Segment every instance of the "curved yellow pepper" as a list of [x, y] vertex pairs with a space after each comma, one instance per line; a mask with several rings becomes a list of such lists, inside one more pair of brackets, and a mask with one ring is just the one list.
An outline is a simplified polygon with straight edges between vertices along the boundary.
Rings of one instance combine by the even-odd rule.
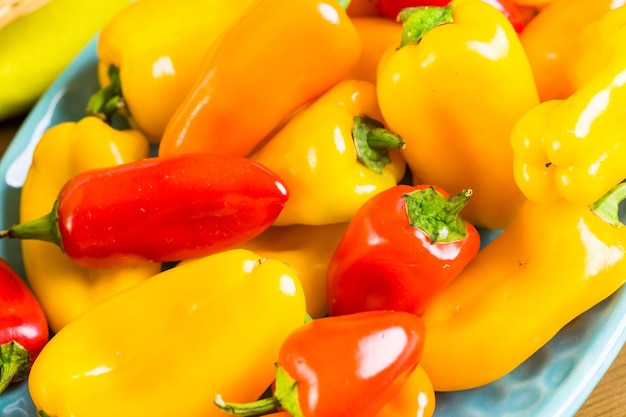
[[481, 0], [452, 0], [447, 7], [421, 9], [413, 18], [424, 12], [441, 12], [443, 16], [436, 18], [438, 25], [431, 28], [418, 28], [410, 16], [406, 21], [405, 35], [416, 34], [419, 29], [426, 29], [423, 36], [403, 41], [402, 46], [385, 54], [379, 65], [377, 85], [380, 108], [388, 127], [405, 139], [406, 145], [402, 151], [416, 183], [436, 184], [454, 195], [467, 187], [473, 190], [472, 199], [460, 214], [473, 225], [500, 230], [510, 222], [523, 200], [523, 196], [517, 187], [512, 174], [513, 154], [510, 145], [511, 130], [519, 117], [539, 103], [538, 97], [531, 69], [517, 34], [506, 17], [492, 6]]
[[[583, 30], [586, 52], [582, 53], [577, 70], [579, 88], [566, 99], [547, 101], [526, 113], [516, 124], [512, 132], [511, 141], [514, 153], [514, 174], [516, 182], [527, 198], [537, 202], [547, 202], [562, 198], [576, 204], [586, 205], [595, 201], [626, 177], [626, 142], [623, 138], [626, 133], [626, 120], [623, 115], [626, 96], [626, 7], [610, 11], [587, 31]], [[597, 59], [594, 65], [591, 59]]]
[[304, 322], [306, 311], [302, 288], [294, 272], [282, 261], [263, 258], [250, 251], [236, 249], [180, 264], [99, 304], [71, 323], [54, 336], [34, 362], [29, 379], [29, 390], [37, 409], [43, 411], [42, 416], [63, 417], [147, 416], [156, 417], [222, 417], [222, 413], [212, 402], [218, 392], [239, 402], [255, 401], [271, 384], [275, 375], [275, 359], [284, 338]]
[[510, 227], [488, 244], [456, 279], [433, 300], [422, 316], [426, 327], [426, 337], [421, 364], [430, 378], [436, 391], [448, 391], [475, 388], [491, 382], [509, 373], [547, 343], [556, 333], [573, 319], [608, 297], [620, 288], [626, 281], [626, 226], [617, 220], [618, 202], [626, 198], [626, 182], [609, 194], [608, 200], [592, 210], [587, 206], [575, 205], [561, 199], [551, 203], [542, 204], [526, 201]]
[[[135, 2], [114, 16], [103, 28], [98, 41], [97, 50], [99, 60], [98, 67], [100, 83], [103, 87], [111, 86], [110, 66], [119, 70], [119, 79], [113, 78], [117, 84], [112, 91], [100, 90], [104, 97], [90, 104], [90, 111], [106, 118], [112, 113], [119, 112], [128, 117], [132, 125], [144, 132], [152, 142], [158, 142], [171, 116], [190, 90], [201, 71], [205, 56], [213, 44], [230, 25], [243, 14], [252, 0], [233, 1], [229, 0], [177, 0], [174, 6], [170, 0], [144, 0]], [[102, 110], [101, 106], [110, 100], [113, 105], [111, 109]], [[116, 90], [121, 87], [122, 97], [117, 96]]]
[[[319, 225], [348, 222], [359, 207], [372, 195], [397, 184], [404, 175], [406, 164], [398, 149], [390, 149], [386, 158], [386, 149], [379, 155], [374, 155], [373, 162], [376, 167], [368, 167], [360, 160], [369, 160], [365, 154], [357, 152], [358, 139], [352, 138], [355, 125], [355, 116], [366, 116], [379, 122], [382, 118], [378, 106], [375, 86], [370, 82], [359, 80], [346, 80], [339, 83], [314, 102], [293, 116], [275, 135], [249, 157], [270, 169], [282, 178], [290, 191], [290, 199], [273, 225], [281, 226], [296, 224]], [[401, 139], [386, 131], [392, 136], [385, 136], [401, 147]]]
[[[77, 122], [65, 122], [49, 128], [41, 138], [34, 152], [32, 164], [29, 170], [21, 193], [20, 208], [20, 222], [28, 221], [42, 216], [49, 212], [63, 185], [74, 175], [85, 170], [115, 165], [140, 159], [148, 156], [148, 142], [143, 135], [135, 131], [117, 131], [96, 117], [86, 117]], [[42, 305], [52, 330], [58, 331], [85, 311], [111, 295], [145, 280], [160, 271], [160, 264], [153, 264], [109, 270], [89, 270], [78, 266], [57, 247], [48, 243], [34, 240], [23, 240], [21, 244], [26, 277], [34, 293]]]
[[280, 226], [273, 226], [257, 237], [240, 246], [240, 248], [247, 249], [268, 258], [278, 259], [288, 264], [297, 274], [305, 295], [308, 313], [313, 319], [322, 317], [327, 314], [326, 295], [326, 272], [331, 258], [349, 223], [336, 223], [327, 225], [313, 226], [302, 225]]

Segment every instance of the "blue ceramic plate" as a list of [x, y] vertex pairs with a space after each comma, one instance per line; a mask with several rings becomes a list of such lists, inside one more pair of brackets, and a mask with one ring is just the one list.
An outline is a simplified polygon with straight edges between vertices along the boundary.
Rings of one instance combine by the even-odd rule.
[[[575, 414], [626, 342], [626, 288], [622, 288], [619, 292], [576, 319], [567, 326], [548, 344], [510, 374], [499, 380], [481, 388], [459, 392], [438, 393], [435, 417], [570, 417]], [[97, 72], [96, 40], [94, 39], [48, 90], [26, 119], [0, 163], [0, 225], [11, 225], [17, 223], [21, 186], [28, 168], [33, 148], [43, 131], [49, 127], [64, 121], [77, 121], [82, 117], [88, 98], [98, 89]], [[0, 417], [38, 417], [29, 395], [26, 382], [14, 384], [0, 396]], [[23, 273], [20, 245], [15, 242], [0, 241], [0, 256], [8, 260], [18, 272]]]

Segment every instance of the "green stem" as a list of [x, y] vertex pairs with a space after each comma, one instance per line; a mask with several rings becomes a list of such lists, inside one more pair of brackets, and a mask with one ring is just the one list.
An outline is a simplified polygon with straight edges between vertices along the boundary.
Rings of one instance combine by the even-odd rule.
[[51, 212], [39, 218], [13, 226], [6, 230], [0, 231], [0, 239], [7, 238], [28, 239], [45, 241], [53, 243], [62, 248], [62, 241], [58, 226], [58, 217], [57, 213], [58, 201], [56, 201]]
[[14, 379], [20, 379], [26, 376], [30, 367], [30, 355], [26, 349], [20, 344], [14, 341], [10, 341], [10, 342], [0, 345], [0, 393], [2, 393]]
[[349, 6], [351, 2], [350, 0], [338, 0], [338, 2], [343, 9], [346, 10]]
[[352, 131], [353, 138], [357, 155], [357, 159], [367, 167], [380, 174], [385, 166], [392, 163], [388, 153], [388, 149], [403, 149], [405, 145], [404, 140], [396, 134], [384, 128], [384, 125], [380, 122], [367, 116], [355, 116]]
[[422, 38], [427, 32], [440, 25], [453, 22], [453, 15], [452, 6], [448, 5], [444, 6], [423, 6], [404, 8], [398, 15], [397, 21], [402, 22], [403, 30], [400, 48], [407, 45], [419, 43]]
[[427, 188], [409, 193], [404, 195], [407, 214], [410, 222], [410, 226], [422, 230], [429, 238], [432, 243], [441, 242], [451, 242], [463, 240], [467, 235], [466, 221], [458, 214], [467, 204], [472, 194], [472, 189], [463, 190], [458, 194], [454, 195], [447, 198], [438, 192], [432, 186]]
[[619, 204], [626, 199], [626, 182], [622, 181], [622, 182], [609, 191], [602, 197], [590, 206], [593, 212], [597, 214], [602, 219], [615, 227], [620, 227], [625, 225], [620, 219], [619, 212]]
[[226, 403], [218, 393], [214, 400], [215, 405], [224, 412], [231, 415], [248, 417], [259, 416], [269, 414], [277, 411], [280, 405], [275, 397], [264, 398], [253, 402], [241, 404], [227, 402]]
[[110, 82], [108, 86], [101, 89], [91, 96], [86, 107], [86, 114], [90, 116], [95, 116], [109, 123], [115, 114], [122, 113], [126, 116], [127, 111], [122, 93], [121, 82], [119, 74], [119, 69], [111, 64], [108, 71]]

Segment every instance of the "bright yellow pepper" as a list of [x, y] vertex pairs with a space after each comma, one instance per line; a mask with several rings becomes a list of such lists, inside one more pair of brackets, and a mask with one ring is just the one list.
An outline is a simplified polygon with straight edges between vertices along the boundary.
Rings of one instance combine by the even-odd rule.
[[[63, 185], [75, 174], [90, 169], [115, 165], [140, 159], [148, 156], [148, 141], [141, 133], [134, 131], [117, 131], [95, 117], [86, 117], [77, 122], [65, 122], [49, 128], [39, 141], [21, 193], [20, 208], [20, 222], [38, 218], [49, 212]], [[26, 277], [34, 293], [42, 305], [52, 330], [58, 331], [85, 311], [105, 299], [160, 272], [160, 264], [146, 265], [107, 270], [89, 270], [78, 266], [55, 245], [35, 240], [23, 240], [21, 244]]]
[[[359, 207], [372, 195], [395, 185], [404, 175], [406, 164], [398, 149], [388, 149], [403, 146], [402, 139], [384, 129], [379, 122], [382, 118], [377, 102], [375, 86], [370, 82], [358, 80], [346, 80], [339, 83], [310, 105], [296, 114], [275, 135], [250, 157], [270, 169], [283, 179], [290, 191], [290, 199], [273, 225], [281, 226], [296, 224], [319, 225], [348, 222]], [[355, 116], [366, 117], [355, 121]]]
[[305, 295], [308, 313], [313, 319], [322, 317], [327, 314], [326, 295], [326, 272], [331, 258], [349, 223], [336, 223], [327, 225], [313, 226], [302, 225], [280, 226], [273, 226], [257, 237], [240, 246], [240, 248], [247, 249], [268, 258], [278, 259], [287, 263], [297, 274]]
[[103, 417], [148, 416], [223, 417], [222, 413], [213, 403], [216, 394], [220, 393], [239, 402], [255, 401], [272, 383], [275, 373], [275, 359], [284, 338], [304, 322], [306, 314], [302, 288], [293, 270], [281, 261], [261, 257], [253, 252], [238, 249], [227, 251], [178, 265], [99, 304], [61, 330], [44, 348], [33, 365], [29, 380], [29, 390], [37, 409], [52, 417]]
[[[406, 146], [402, 151], [416, 184], [435, 184], [454, 194], [468, 188], [473, 190], [472, 199], [460, 214], [473, 225], [496, 229], [503, 228], [510, 222], [523, 200], [523, 195], [517, 187], [512, 174], [513, 154], [510, 145], [511, 130], [518, 118], [539, 103], [531, 69], [517, 35], [508, 19], [495, 8], [481, 0], [454, 0], [444, 7], [405, 9], [405, 39], [400, 48], [391, 50], [380, 61], [377, 81], [378, 97], [385, 123], [405, 140]], [[434, 18], [434, 27], [426, 27], [420, 17]], [[430, 13], [438, 16], [423, 16]]]
[[602, 201], [592, 207], [572, 204], [562, 199], [550, 203], [540, 204], [526, 200], [511, 226], [487, 245], [458, 277], [432, 301], [422, 316], [427, 333], [421, 364], [429, 376], [436, 391], [448, 391], [475, 388], [491, 382], [509, 373], [542, 347], [561, 329], [573, 319], [608, 297], [620, 288], [626, 281], [626, 227], [618, 219], [618, 203], [626, 198], [626, 182], [616, 188]]
[[512, 133], [511, 140], [515, 157], [514, 172], [516, 182], [527, 198], [537, 202], [549, 202], [562, 197], [572, 203], [586, 205], [595, 201], [626, 177], [626, 142], [623, 138], [626, 133], [626, 120], [623, 115], [626, 95], [626, 6], [608, 12], [604, 17], [584, 32], [584, 48], [588, 48], [581, 56], [580, 65], [576, 67], [579, 88], [566, 99], [545, 102], [525, 114], [517, 123]]
[[[177, 0], [174, 6], [170, 0], [143, 0], [135, 2], [113, 17], [103, 28], [98, 41], [99, 74], [100, 84], [104, 87], [89, 105], [89, 111], [108, 119], [114, 114], [119, 113], [128, 117], [132, 125], [143, 131], [152, 142], [158, 142], [171, 116], [187, 94], [200, 74], [206, 53], [226, 29], [242, 15], [253, 0]], [[114, 68], [113, 78], [109, 71]]]

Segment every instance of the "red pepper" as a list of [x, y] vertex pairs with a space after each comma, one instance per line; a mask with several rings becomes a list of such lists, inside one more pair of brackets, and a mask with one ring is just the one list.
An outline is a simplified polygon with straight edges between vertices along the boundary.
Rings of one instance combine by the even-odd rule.
[[327, 273], [327, 302], [329, 315], [333, 316], [371, 310], [397, 310], [421, 314], [432, 297], [448, 285], [479, 252], [480, 237], [475, 227], [460, 217], [458, 213], [469, 200], [471, 193], [468, 189], [452, 197], [438, 187], [423, 185], [418, 186], [398, 185], [376, 195], [366, 202], [355, 214], [331, 259]]
[[47, 342], [49, 337], [47, 320], [42, 308], [27, 285], [13, 268], [4, 260], [0, 258], [0, 393], [4, 391], [10, 383], [26, 378], [33, 362]]
[[70, 179], [60, 192], [52, 212], [40, 219], [18, 225], [0, 233], [0, 237], [47, 240], [56, 244], [76, 263], [87, 268], [107, 268], [146, 262], [167, 262], [204, 256], [239, 245], [263, 232], [277, 217], [288, 198], [287, 188], [275, 174], [259, 164], [247, 158], [199, 153], [167, 158], [159, 157], [146, 159], [112, 167], [84, 172]]
[[[380, 13], [384, 16], [395, 20], [402, 9], [410, 7], [429, 6], [445, 6], [452, 0], [377, 0], [377, 5]], [[525, 19], [519, 7], [511, 0], [482, 0], [494, 7], [504, 14], [511, 23], [517, 33], [521, 33], [525, 25]]]
[[274, 395], [249, 404], [226, 403], [220, 396], [216, 396], [216, 405], [225, 412], [237, 415], [262, 415], [284, 408], [292, 417], [370, 417], [375, 415], [399, 390], [419, 364], [424, 341], [424, 326], [420, 317], [410, 313], [395, 311], [373, 311], [333, 317], [326, 317], [310, 321], [292, 332], [284, 341], [279, 352], [276, 375]]

